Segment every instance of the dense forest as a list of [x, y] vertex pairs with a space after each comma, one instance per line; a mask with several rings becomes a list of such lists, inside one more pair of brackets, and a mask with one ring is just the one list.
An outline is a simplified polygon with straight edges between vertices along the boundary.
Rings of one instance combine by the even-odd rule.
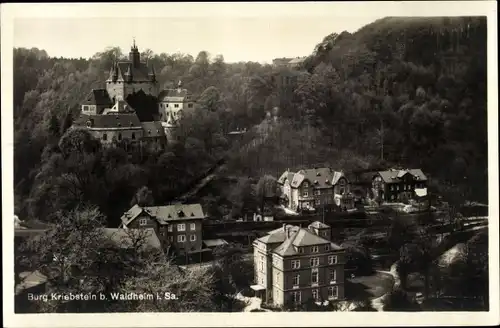
[[[113, 61], [125, 56], [120, 48], [108, 48], [89, 59], [53, 58], [40, 49], [14, 49], [14, 171], [16, 213], [25, 219], [56, 220], [59, 211], [72, 211], [80, 203], [97, 205], [113, 227], [120, 214], [129, 207], [136, 191], [147, 185], [156, 203], [168, 203], [176, 193], [225, 154], [231, 155], [228, 165], [231, 174], [257, 178], [266, 174], [278, 175], [286, 168], [294, 169], [308, 165], [323, 164], [346, 170], [376, 165], [420, 167], [430, 176], [431, 184], [447, 197], [457, 200], [469, 199], [487, 201], [487, 190], [486, 17], [465, 18], [383, 18], [351, 34], [347, 32], [329, 34], [318, 44], [304, 64], [292, 92], [276, 83], [276, 76], [294, 73], [286, 69], [279, 71], [270, 66], [252, 62], [226, 63], [222, 55], [213, 56], [202, 50], [195, 58], [186, 54], [156, 54], [147, 48], [140, 56], [155, 68], [161, 88], [169, 88], [182, 79], [183, 86], [198, 96], [198, 110], [183, 118], [181, 141], [164, 149], [122, 142], [111, 148], [102, 148], [83, 130], [67, 130], [79, 112], [79, 104], [93, 88], [103, 87]], [[226, 132], [235, 129], [257, 127], [244, 138], [257, 138], [262, 141], [244, 149], [228, 140]]]

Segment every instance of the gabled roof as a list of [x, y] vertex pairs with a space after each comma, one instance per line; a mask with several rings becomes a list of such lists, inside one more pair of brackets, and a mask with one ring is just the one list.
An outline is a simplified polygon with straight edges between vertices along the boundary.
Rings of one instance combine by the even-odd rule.
[[402, 177], [408, 173], [412, 175], [416, 180], [421, 181], [425, 181], [428, 179], [427, 178], [421, 169], [411, 169], [407, 170], [393, 170], [379, 171], [377, 172], [385, 183], [395, 183], [400, 182]]
[[111, 114], [112, 113], [104, 115], [82, 114], [75, 120], [74, 125], [82, 127], [87, 127], [87, 123], [90, 119], [91, 123], [91, 128], [142, 128], [141, 124], [136, 114], [134, 113], [121, 113]]
[[89, 93], [85, 99], [82, 104], [87, 105], [107, 106], [111, 106], [114, 104], [113, 103], [106, 89], [92, 89]]
[[103, 112], [104, 116], [105, 115], [109, 113], [117, 113], [115, 112], [124, 113], [134, 113], [135, 111], [133, 107], [124, 100], [120, 99], [121, 100], [117, 100], [115, 104], [111, 107], [109, 109], [105, 109]]
[[149, 76], [150, 70], [145, 62], [140, 62], [138, 66], [134, 66], [131, 61], [121, 61], [116, 64], [116, 66], [112, 67], [112, 71], [108, 80], [108, 81], [112, 79], [113, 73], [116, 69], [117, 81], [125, 81], [126, 79], [125, 75], [129, 72], [132, 76], [132, 81], [137, 82], [146, 81], [150, 82]]
[[158, 100], [159, 102], [166, 101], [182, 101], [187, 98], [191, 96], [188, 91], [189, 90], [185, 89], [178, 88], [176, 89], [166, 89], [161, 91], [158, 96]]
[[291, 184], [292, 187], [297, 188], [305, 181], [307, 181], [313, 185], [313, 188], [317, 189], [330, 188], [338, 183], [339, 179], [346, 176], [341, 172], [334, 171], [330, 168], [315, 168], [313, 169], [309, 169], [301, 170], [294, 174]]
[[144, 237], [144, 244], [141, 246], [143, 247], [155, 249], [161, 249], [161, 243], [156, 234], [154, 228], [138, 229], [131, 229], [109, 228], [103, 228], [102, 231], [104, 236], [108, 238], [112, 245], [121, 248], [128, 248], [133, 247], [134, 243], [139, 239]]
[[206, 217], [200, 204], [173, 204], [175, 205], [142, 207], [135, 205], [121, 216], [121, 220], [126, 227], [129, 224], [143, 212], [149, 216], [156, 219], [161, 224], [166, 224], [171, 221], [195, 219], [203, 219]]
[[278, 183], [283, 184], [285, 184], [284, 183], [286, 179], [291, 183], [294, 175], [296, 173], [291, 172], [287, 170], [282, 174], [278, 180]]
[[165, 135], [161, 122], [157, 121], [153, 121], [151, 122], [142, 122], [141, 124], [144, 131], [143, 137], [146, 138], [152, 138], [165, 137]]

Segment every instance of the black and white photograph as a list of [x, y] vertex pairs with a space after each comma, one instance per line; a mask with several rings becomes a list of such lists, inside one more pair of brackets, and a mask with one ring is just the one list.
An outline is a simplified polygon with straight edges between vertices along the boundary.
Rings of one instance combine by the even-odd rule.
[[[315, 325], [315, 318], [322, 318], [318, 325], [384, 325], [377, 315], [406, 326], [436, 316], [435, 325], [463, 322], [470, 315], [469, 324], [498, 323], [498, 87], [496, 2], [487, 1], [427, 2], [156, 3], [2, 4], [2, 160], [4, 315], [8, 313], [10, 326], [27, 325], [26, 314], [54, 315], [30, 318], [29, 327], [86, 325], [98, 315], [113, 315], [106, 321], [91, 321], [100, 327], [118, 318], [121, 326]], [[154, 322], [139, 318], [146, 313], [163, 315]], [[192, 321], [174, 313], [208, 315]], [[65, 320], [59, 314], [79, 315]]]

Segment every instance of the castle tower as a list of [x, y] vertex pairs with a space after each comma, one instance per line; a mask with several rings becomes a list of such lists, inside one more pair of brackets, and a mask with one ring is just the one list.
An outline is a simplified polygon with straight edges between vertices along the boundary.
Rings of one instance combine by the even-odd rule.
[[134, 38], [133, 43], [133, 44], [129, 53], [129, 60], [132, 64], [133, 68], [139, 68], [140, 64], [140, 54], [137, 47]]

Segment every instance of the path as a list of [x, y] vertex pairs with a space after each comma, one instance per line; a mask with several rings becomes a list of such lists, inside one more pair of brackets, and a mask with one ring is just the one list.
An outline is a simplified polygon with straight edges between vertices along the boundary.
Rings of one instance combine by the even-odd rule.
[[242, 296], [241, 292], [236, 295], [235, 299], [246, 303], [246, 305], [244, 309], [243, 308], [243, 312], [250, 312], [253, 310], [262, 310], [266, 312], [271, 312], [270, 310], [261, 308], [262, 301], [260, 298], [256, 297], [250, 297]]

